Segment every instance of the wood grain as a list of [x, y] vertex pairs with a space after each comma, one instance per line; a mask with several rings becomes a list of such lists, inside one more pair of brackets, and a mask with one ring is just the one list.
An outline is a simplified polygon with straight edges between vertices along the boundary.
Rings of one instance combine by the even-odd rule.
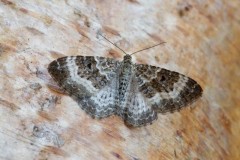
[[[112, 159], [141, 160], [150, 159], [154, 160], [185, 159], [223, 159], [236, 160], [240, 159], [239, 147], [240, 143], [240, 74], [239, 70], [240, 66], [240, 2], [224, 0], [212, 1], [186, 1], [182, 0], [174, 1], [163, 1], [159, 0], [145, 1], [136, 0], [120, 1], [101, 1], [97, 0], [81, 1], [68, 0], [64, 1], [52, 1], [0, 0], [0, 119], [0, 159], [9, 159], [13, 160], [22, 159]], [[103, 39], [96, 35], [100, 31], [129, 54], [162, 41], [168, 43], [134, 55], [135, 62], [159, 66], [182, 73], [195, 79], [204, 88], [203, 97], [191, 106], [177, 113], [160, 115], [157, 121], [149, 126], [134, 129], [126, 127], [121, 119], [115, 116], [101, 120], [95, 120], [86, 115], [71, 98], [53, 90], [47, 86], [50, 82], [46, 68], [51, 61], [61, 56], [76, 55], [95, 55], [116, 58], [120, 60], [123, 56], [121, 52]]]

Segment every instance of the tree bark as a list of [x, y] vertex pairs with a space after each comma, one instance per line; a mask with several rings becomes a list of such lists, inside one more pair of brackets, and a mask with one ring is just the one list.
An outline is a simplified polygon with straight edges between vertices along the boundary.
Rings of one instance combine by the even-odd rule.
[[[240, 76], [239, 72], [240, 64], [240, 9], [240, 1], [219, 0], [215, 1], [186, 1], [182, 0], [170, 1], [153, 0], [149, 1], [131, 0], [121, 1], [91, 0], [87, 1], [79, 0], [52, 1], [0, 0], [0, 120], [0, 159], [9, 159], [13, 160], [24, 159], [123, 159], [131, 160], [160, 159], [217, 159], [240, 159], [239, 145], [240, 125]], [[135, 63], [150, 64], [182, 73], [196, 80], [203, 87], [203, 95], [201, 99], [179, 112], [163, 115], [159, 114], [156, 122], [145, 127], [135, 128], [128, 128], [119, 117], [113, 116], [100, 120], [92, 119], [68, 96], [48, 88], [49, 78], [46, 68], [51, 61], [59, 57], [73, 55], [86, 55], [110, 57], [122, 60], [124, 53], [97, 35], [100, 31], [125, 51], [131, 53], [164, 41], [165, 44], [133, 55]]]

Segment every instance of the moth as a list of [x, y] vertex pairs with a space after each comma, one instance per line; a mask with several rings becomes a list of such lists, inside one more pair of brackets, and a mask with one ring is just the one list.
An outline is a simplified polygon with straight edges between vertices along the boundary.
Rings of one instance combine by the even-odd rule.
[[[114, 115], [120, 116], [124, 121], [126, 125], [136, 127], [150, 124], [157, 119], [157, 113], [162, 113], [178, 111], [193, 102], [201, 96], [203, 91], [200, 85], [192, 79], [182, 74], [162, 68], [146, 64], [134, 64], [132, 61], [132, 55], [126, 54], [121, 62], [115, 59], [95, 56], [69, 56], [60, 58], [50, 63], [48, 67], [48, 71], [57, 84], [61, 88], [78, 103], [83, 110], [93, 118], [105, 118]], [[114, 44], [118, 48], [120, 48]]]

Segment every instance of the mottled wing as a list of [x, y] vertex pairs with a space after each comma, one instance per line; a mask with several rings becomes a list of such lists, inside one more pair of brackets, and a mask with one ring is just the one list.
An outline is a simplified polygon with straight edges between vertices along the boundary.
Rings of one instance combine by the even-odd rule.
[[90, 97], [87, 97], [82, 99], [78, 99], [77, 101], [80, 106], [82, 106], [83, 111], [84, 110], [94, 118], [102, 118], [107, 117], [116, 113], [118, 106], [118, 89], [117, 91], [118, 85], [117, 74], [114, 75], [114, 76], [104, 88], [100, 89], [97, 93]]
[[123, 113], [123, 114], [119, 115], [124, 119], [126, 125], [135, 127], [139, 127], [145, 125], [150, 124], [155, 120], [157, 119], [157, 113], [154, 111], [146, 100], [146, 99], [140, 91], [139, 93], [137, 80], [135, 76], [133, 76], [130, 84], [127, 96], [129, 96], [128, 97], [125, 103], [125, 108], [122, 109]]
[[138, 82], [138, 89], [143, 95], [154, 110], [161, 113], [173, 112], [182, 108], [186, 106], [194, 101], [202, 95], [202, 89], [197, 82], [190, 78], [176, 72], [153, 66], [149, 65], [139, 64], [135, 64], [135, 72], [136, 78]]
[[66, 57], [60, 58], [50, 63], [48, 67], [48, 71], [52, 77], [62, 89], [63, 89], [73, 98], [79, 103], [83, 110], [84, 110], [93, 117], [97, 117], [100, 118], [109, 116], [115, 112], [116, 104], [116, 97], [117, 99], [116, 90], [117, 84], [112, 81], [116, 81], [116, 72], [120, 64], [121, 63], [113, 59], [101, 57], [85, 56], [70, 56]]

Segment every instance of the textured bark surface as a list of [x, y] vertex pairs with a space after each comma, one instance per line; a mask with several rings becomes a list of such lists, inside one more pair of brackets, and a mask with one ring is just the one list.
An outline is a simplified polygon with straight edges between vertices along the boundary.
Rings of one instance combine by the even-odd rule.
[[[217, 159], [240, 159], [239, 149], [240, 145], [240, 89], [240, 30], [240, 2], [224, 0], [212, 1], [203, 0], [195, 1], [186, 0], [170, 1], [157, 0], [145, 1], [141, 0], [111, 1], [94, 0], [85, 1], [71, 0], [59, 1], [35, 0], [37, 1], [0, 0], [0, 140], [0, 159], [107, 159], [143, 160], [148, 159]], [[168, 42], [166, 44], [134, 55], [135, 63], [145, 63], [162, 67], [182, 73], [195, 79], [204, 88], [203, 97], [191, 106], [181, 111], [172, 114], [160, 115], [157, 121], [151, 125], [144, 127], [132, 129], [125, 126], [121, 119], [115, 116], [101, 120], [95, 120], [86, 115], [70, 97], [54, 91], [47, 86], [49, 77], [46, 68], [52, 60], [65, 55], [95, 55], [115, 58], [121, 60], [123, 54], [109, 43], [97, 36], [97, 31], [102, 31], [108, 38], [129, 53], [155, 44], [162, 41]]]

